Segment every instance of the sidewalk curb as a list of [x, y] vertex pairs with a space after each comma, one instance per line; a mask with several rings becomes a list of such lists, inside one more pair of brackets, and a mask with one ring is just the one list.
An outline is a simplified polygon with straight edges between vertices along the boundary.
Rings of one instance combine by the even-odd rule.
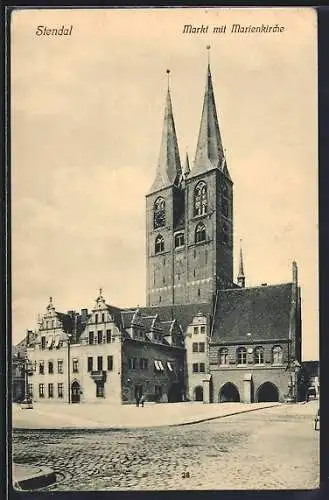
[[[56, 473], [51, 469], [47, 467], [36, 467], [30, 466], [31, 472], [25, 474], [27, 476], [20, 479], [15, 479], [15, 475], [13, 472], [13, 488], [19, 491], [34, 490], [40, 489], [56, 483]], [[33, 472], [33, 469], [39, 469], [39, 472]]]
[[177, 427], [190, 425], [202, 423], [208, 421], [219, 419], [231, 416], [236, 415], [247, 413], [255, 411], [266, 410], [266, 409], [285, 405], [285, 403], [276, 403], [269, 406], [246, 409], [239, 411], [234, 411], [227, 414], [201, 418], [200, 419], [191, 421], [171, 424], [165, 424], [157, 426], [133, 427], [64, 427], [48, 427], [50, 428], [42, 427], [43, 428], [33, 427], [30, 428], [26, 427], [13, 427], [13, 431], [30, 431], [47, 432], [51, 431], [58, 432], [75, 432], [73, 431], [82, 432], [86, 432], [91, 431], [95, 432], [112, 431], [121, 431], [153, 429], [168, 427]]

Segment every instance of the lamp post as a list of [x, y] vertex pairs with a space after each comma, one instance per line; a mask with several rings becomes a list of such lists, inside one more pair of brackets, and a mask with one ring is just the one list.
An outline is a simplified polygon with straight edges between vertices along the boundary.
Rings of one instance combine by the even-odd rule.
[[[28, 388], [28, 376], [33, 373], [33, 366], [29, 359], [27, 353], [24, 359], [24, 360], [23, 368], [22, 368], [24, 376], [24, 399], [21, 405], [22, 408], [31, 409], [33, 408], [33, 404], [31, 396], [29, 393]], [[34, 362], [34, 366], [36, 366], [36, 362]]]
[[71, 402], [71, 389], [70, 384], [71, 386], [70, 377], [70, 355], [71, 339], [72, 335], [71, 334], [67, 334], [67, 345], [68, 363], [68, 373], [67, 377], [68, 381], [68, 404], [72, 403]]

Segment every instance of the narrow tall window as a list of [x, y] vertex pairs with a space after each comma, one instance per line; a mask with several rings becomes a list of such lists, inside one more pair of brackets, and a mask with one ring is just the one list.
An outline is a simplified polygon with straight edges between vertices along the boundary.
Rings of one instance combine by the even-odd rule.
[[63, 383], [58, 383], [57, 389], [58, 391], [58, 398], [63, 398]]
[[98, 382], [97, 384], [96, 382], [96, 397], [100, 397], [104, 398], [104, 384]]
[[58, 369], [58, 373], [61, 374], [63, 374], [63, 360], [58, 360], [57, 365]]
[[111, 355], [107, 356], [107, 369], [108, 371], [112, 371], [113, 369], [113, 357], [114, 356]]
[[78, 364], [78, 362], [79, 364], [78, 359], [73, 359], [72, 362], [72, 370], [75, 374], [76, 373], [79, 371]]
[[165, 212], [165, 202], [163, 198], [159, 197], [160, 198], [157, 198], [154, 204], [154, 208], [153, 219], [154, 228], [157, 228], [165, 226], [166, 221]]
[[254, 351], [254, 363], [257, 364], [263, 364], [264, 362], [264, 351], [263, 347], [256, 347]]
[[228, 362], [228, 350], [227, 348], [223, 348], [219, 350], [219, 354], [218, 359], [219, 365], [226, 365]]
[[158, 235], [155, 240], [155, 254], [157, 254], [164, 251], [164, 238], [160, 235]]
[[195, 234], [195, 243], [204, 242], [206, 239], [206, 229], [204, 224], [203, 223], [199, 223], [196, 227]]
[[97, 332], [98, 344], [102, 344], [103, 340], [103, 332], [101, 331], [99, 331]]
[[282, 364], [282, 347], [278, 345], [272, 348], [272, 360], [273, 364]]
[[174, 244], [175, 248], [178, 248], [184, 246], [184, 233], [179, 233], [175, 235]]
[[241, 347], [236, 350], [237, 357], [237, 363], [242, 365], [245, 364], [246, 364], [247, 359], [247, 355], [246, 348], [242, 347]]
[[207, 187], [205, 183], [206, 182], [200, 181], [195, 188], [194, 193], [194, 216], [202, 215], [207, 213], [208, 209], [207, 196]]
[[105, 321], [105, 313], [102, 313], [102, 323], [106, 322]]
[[94, 371], [93, 370], [93, 357], [88, 357], [87, 360], [87, 368], [88, 372]]
[[111, 343], [111, 330], [107, 330], [106, 333], [106, 341], [107, 343]]
[[102, 356], [98, 356], [97, 359], [97, 369], [98, 371], [102, 371], [103, 369], [103, 358]]
[[41, 348], [44, 349], [45, 349], [46, 344], [46, 340], [45, 336], [42, 336], [41, 339]]
[[45, 375], [44, 374], [44, 361], [40, 361], [39, 364], [39, 374]]
[[54, 372], [53, 361], [49, 361], [48, 364], [48, 372], [49, 374], [53, 374]]
[[89, 332], [89, 344], [92, 345], [93, 345], [94, 341], [94, 332], [90, 331], [92, 332]]
[[39, 385], [39, 396], [40, 398], [44, 398], [44, 384], [42, 383], [40, 384]]
[[54, 394], [53, 387], [53, 383], [49, 383], [48, 386], [48, 398], [53, 398]]

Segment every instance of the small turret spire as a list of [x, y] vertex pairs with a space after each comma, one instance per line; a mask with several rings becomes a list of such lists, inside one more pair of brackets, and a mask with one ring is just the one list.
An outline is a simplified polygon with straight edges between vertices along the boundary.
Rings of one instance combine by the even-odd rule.
[[178, 144], [173, 114], [170, 90], [169, 86], [170, 82], [169, 80], [170, 70], [166, 69], [168, 84], [165, 109], [164, 120], [160, 153], [156, 172], [156, 176], [150, 191], [151, 192], [176, 184], [180, 181], [182, 173]]
[[243, 288], [245, 287], [245, 276], [244, 271], [243, 256], [242, 245], [242, 241], [240, 238], [240, 253], [239, 268], [239, 272], [237, 278], [237, 282], [240, 287]]
[[192, 175], [196, 175], [216, 168], [222, 169], [222, 165], [224, 154], [219, 126], [213, 89], [210, 65], [210, 45], [207, 46], [208, 56], [207, 77], [200, 127], [194, 165], [192, 171]]
[[184, 169], [183, 173], [184, 177], [187, 177], [190, 173], [191, 169], [190, 168], [189, 158], [188, 151], [186, 151], [186, 157]]

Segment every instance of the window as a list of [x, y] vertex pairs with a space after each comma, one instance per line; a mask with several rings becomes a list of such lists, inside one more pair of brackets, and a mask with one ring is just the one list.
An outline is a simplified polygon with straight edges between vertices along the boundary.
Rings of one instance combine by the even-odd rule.
[[97, 334], [97, 336], [98, 344], [102, 344], [103, 338], [103, 333], [102, 331], [98, 331]]
[[54, 328], [54, 322], [52, 319], [51, 324], [51, 328]]
[[200, 373], [205, 373], [205, 363], [200, 363], [199, 368]]
[[79, 371], [78, 366], [78, 359], [73, 359], [72, 362], [72, 370], [75, 374], [76, 373]]
[[195, 327], [194, 328], [193, 333], [196, 334], [200, 333], [199, 332], [199, 328], [197, 326]]
[[102, 323], [106, 322], [105, 321], [105, 313], [102, 313]]
[[157, 228], [165, 226], [166, 219], [165, 214], [165, 202], [163, 198], [160, 197], [155, 201], [154, 206], [154, 211], [153, 218], [154, 228]]
[[63, 374], [63, 360], [58, 360], [57, 364], [58, 372], [59, 374]]
[[137, 361], [137, 359], [135, 358], [131, 358], [128, 360], [129, 368], [132, 369], [136, 369]]
[[219, 365], [224, 365], [228, 364], [228, 350], [227, 348], [223, 348], [219, 350], [219, 352], [218, 361]]
[[193, 342], [192, 347], [192, 351], [195, 352], [201, 352], [201, 353], [205, 352], [205, 343], [203, 342]]
[[28, 397], [33, 398], [33, 384], [29, 383], [28, 386]]
[[53, 363], [52, 361], [48, 361], [48, 372], [49, 374], [53, 374], [54, 372]]
[[63, 383], [58, 383], [57, 386], [57, 392], [58, 398], [63, 398]]
[[104, 385], [101, 383], [96, 383], [96, 397], [102, 397], [103, 399], [104, 395]]
[[45, 349], [46, 344], [46, 340], [45, 336], [42, 336], [41, 339], [41, 348], [44, 349]]
[[106, 341], [107, 343], [111, 343], [111, 330], [106, 330]]
[[201, 330], [200, 328], [201, 332], [201, 334], [205, 334], [206, 332], [206, 327], [205, 326], [201, 326]]
[[48, 398], [53, 398], [54, 394], [53, 387], [53, 383], [49, 383], [48, 386]]
[[93, 357], [88, 357], [87, 360], [87, 371], [89, 372], [93, 371]]
[[40, 398], [44, 398], [44, 384], [42, 383], [40, 384], [39, 385], [39, 396]]
[[237, 356], [237, 363], [240, 364], [246, 364], [246, 349], [243, 347], [239, 347], [236, 352]]
[[89, 345], [92, 345], [94, 342], [94, 332], [92, 331], [90, 332], [89, 333]]
[[96, 312], [95, 317], [95, 322], [97, 325], [98, 321], [98, 315]]
[[198, 289], [198, 293], [197, 291], [198, 297], [200, 297], [201, 293], [201, 291], [199, 287]]
[[202, 215], [207, 213], [208, 206], [207, 205], [207, 187], [205, 183], [206, 182], [200, 181], [195, 188], [194, 193], [194, 216]]
[[102, 356], [98, 356], [97, 359], [97, 369], [98, 371], [102, 371], [103, 369], [103, 358]]
[[157, 254], [164, 251], [164, 238], [160, 235], [158, 235], [155, 240], [155, 254]]
[[45, 375], [44, 374], [44, 361], [40, 361], [39, 364], [39, 374]]
[[107, 369], [108, 371], [112, 371], [113, 369], [113, 357], [112, 355], [108, 355], [107, 358]]
[[193, 373], [198, 373], [199, 369], [199, 364], [197, 363], [193, 363], [193, 366], [192, 367]]
[[184, 233], [179, 233], [175, 235], [174, 244], [176, 249], [177, 248], [184, 246]]
[[254, 351], [254, 363], [257, 364], [263, 364], [264, 362], [264, 351], [263, 347], [256, 347]]
[[204, 242], [206, 239], [206, 229], [204, 224], [202, 223], [201, 223], [196, 226], [195, 235], [195, 243], [197, 243]]
[[280, 346], [274, 346], [272, 349], [272, 360], [273, 364], [282, 364], [282, 347]]
[[141, 371], [142, 370], [147, 370], [148, 368], [148, 359], [142, 358], [141, 358], [139, 363]]

